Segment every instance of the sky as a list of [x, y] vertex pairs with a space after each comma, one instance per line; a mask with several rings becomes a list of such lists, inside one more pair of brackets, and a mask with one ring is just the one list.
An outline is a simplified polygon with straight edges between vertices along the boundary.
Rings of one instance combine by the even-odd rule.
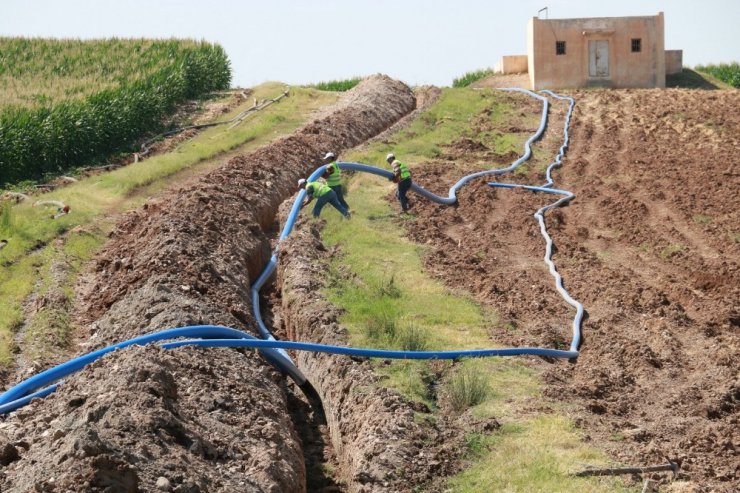
[[445, 86], [468, 71], [496, 66], [503, 55], [526, 54], [526, 23], [546, 6], [540, 18], [565, 18], [652, 15], [665, 12], [665, 49], [682, 49], [684, 66], [740, 61], [740, 0], [618, 0], [614, 2], [587, 0], [373, 0], [0, 0], [0, 36], [75, 38], [192, 38], [221, 44], [229, 55], [233, 72], [232, 86], [249, 87], [271, 79], [295, 85], [384, 73], [412, 85], [430, 84]]

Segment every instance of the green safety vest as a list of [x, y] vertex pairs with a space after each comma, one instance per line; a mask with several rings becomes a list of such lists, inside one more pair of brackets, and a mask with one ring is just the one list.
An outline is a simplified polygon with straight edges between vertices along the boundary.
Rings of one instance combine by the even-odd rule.
[[324, 195], [332, 191], [328, 185], [318, 182], [311, 182], [306, 184], [306, 190], [308, 194], [316, 198], [322, 197]]
[[331, 169], [334, 171], [330, 174], [329, 174], [326, 180], [328, 186], [333, 187], [341, 185], [341, 172], [339, 167], [336, 161], [328, 165], [327, 170]]
[[395, 161], [398, 163], [400, 170], [400, 180], [404, 180], [411, 177], [411, 174], [407, 166], [403, 163], [399, 161]]

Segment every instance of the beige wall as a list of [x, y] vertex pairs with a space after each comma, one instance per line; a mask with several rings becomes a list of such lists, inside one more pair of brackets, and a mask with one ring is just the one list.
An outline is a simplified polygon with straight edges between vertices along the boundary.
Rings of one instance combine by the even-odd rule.
[[[545, 20], [534, 18], [528, 23], [528, 57], [530, 80], [534, 89], [586, 87], [594, 86], [613, 87], [665, 87], [664, 17], [662, 12], [655, 16]], [[608, 41], [608, 76], [598, 77], [589, 75], [589, 41]], [[631, 51], [631, 41], [634, 37], [641, 39], [641, 50], [638, 54]], [[566, 51], [565, 55], [556, 55], [556, 41], [566, 41]]]
[[683, 69], [682, 62], [682, 50], [665, 50], [665, 59], [666, 75], [681, 73]]
[[527, 73], [528, 69], [528, 55], [518, 55], [516, 56], [503, 56], [501, 63], [501, 72], [504, 74], [512, 74]]

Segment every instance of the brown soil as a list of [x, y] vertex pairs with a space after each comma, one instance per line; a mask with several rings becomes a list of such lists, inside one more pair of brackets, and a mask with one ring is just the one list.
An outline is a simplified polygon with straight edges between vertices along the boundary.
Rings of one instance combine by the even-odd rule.
[[[416, 422], [416, 412], [430, 412], [423, 404], [410, 403], [395, 391], [384, 388], [381, 377], [374, 372], [368, 359], [302, 352], [297, 352], [296, 363], [312, 384], [322, 402], [338, 464], [338, 476], [345, 479], [347, 490], [355, 492], [405, 492], [418, 491], [458, 470], [462, 438], [453, 426], [448, 426], [444, 419], [433, 425], [424, 421]], [[282, 291], [282, 317], [290, 339], [332, 345], [348, 346], [347, 330], [338, 323], [340, 312], [321, 295], [324, 280], [321, 274], [327, 268], [331, 255], [320, 242], [318, 224], [303, 219], [281, 248], [278, 283]], [[498, 426], [496, 421], [480, 425]]]
[[[305, 466], [300, 442], [291, 422], [283, 380], [252, 351], [180, 349], [170, 354], [155, 348], [125, 350], [103, 358], [99, 363], [68, 379], [58, 392], [8, 417], [0, 431], [1, 490], [23, 491], [219, 491], [301, 492], [306, 490]], [[269, 231], [273, 228], [279, 203], [295, 193], [297, 179], [319, 165], [322, 153], [329, 149], [340, 152], [377, 134], [414, 109], [415, 100], [407, 86], [383, 76], [373, 76], [356, 87], [328, 118], [313, 121], [297, 132], [245, 156], [238, 156], [197, 183], [153, 201], [122, 219], [80, 290], [77, 308], [87, 350], [160, 329], [204, 323], [226, 325], [250, 331], [255, 325], [249, 303], [249, 284], [259, 273], [270, 255]]]
[[[577, 104], [571, 127], [571, 144], [561, 171], [555, 173], [556, 187], [573, 191], [578, 196], [569, 207], [550, 212], [545, 218], [555, 245], [554, 260], [570, 293], [584, 304], [589, 316], [583, 325], [584, 343], [577, 364], [539, 360], [532, 363], [543, 367], [549, 396], [577, 404], [577, 423], [622, 463], [635, 466], [666, 462], [666, 457], [681, 462], [680, 476], [690, 481], [697, 491], [737, 491], [740, 486], [740, 357], [740, 239], [738, 233], [740, 202], [740, 140], [740, 91], [627, 90], [623, 91], [587, 91], [574, 94]], [[559, 297], [542, 258], [545, 246], [532, 212], [552, 199], [525, 191], [490, 189], [482, 179], [465, 187], [459, 195], [459, 207], [446, 208], [415, 199], [416, 221], [405, 221], [414, 240], [430, 245], [426, 268], [452, 286], [466, 289], [501, 315], [501, 324], [491, 338], [506, 344], [568, 348], [573, 310]], [[424, 185], [437, 183], [442, 189], [460, 178], [460, 167], [474, 169], [483, 148], [467, 141], [454, 144], [457, 169], [451, 170], [447, 162], [432, 162], [416, 169], [414, 179]], [[565, 103], [556, 102], [545, 140], [538, 144], [554, 157], [558, 145], [552, 134], [561, 135]], [[499, 181], [543, 184], [543, 174], [532, 171], [528, 175], [508, 175]]]

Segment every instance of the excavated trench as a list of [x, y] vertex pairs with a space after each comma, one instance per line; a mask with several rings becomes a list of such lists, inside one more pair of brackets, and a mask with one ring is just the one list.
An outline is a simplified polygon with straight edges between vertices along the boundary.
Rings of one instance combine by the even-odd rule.
[[[114, 352], [66, 380], [57, 393], [11, 414], [0, 426], [0, 491], [237, 491], [302, 492], [308, 490], [303, 446], [290, 414], [301, 415], [308, 404], [292, 396], [283, 378], [251, 350], [182, 348], [168, 351], [150, 345]], [[410, 88], [384, 76], [373, 76], [354, 88], [332, 111], [293, 134], [245, 156], [238, 156], [194, 185], [149, 203], [122, 219], [77, 294], [76, 317], [85, 334], [84, 352], [143, 334], [172, 327], [200, 324], [222, 324], [255, 333], [255, 323], [248, 303], [250, 286], [270, 257], [269, 232], [281, 203], [295, 192], [295, 181], [317, 166], [321, 153], [329, 149], [340, 153], [382, 132], [416, 107]], [[441, 472], [439, 463], [415, 456], [431, 432], [413, 423], [413, 410], [398, 396], [382, 388], [362, 395], [353, 389], [375, 381], [365, 361], [299, 357], [300, 362], [322, 401], [339, 468], [334, 476], [350, 491], [403, 491]], [[318, 298], [297, 310], [296, 292], [314, 293], [316, 278], [303, 280], [292, 268], [317, 269], [321, 252], [315, 230], [304, 226], [283, 252], [282, 284], [290, 288], [282, 299], [283, 321], [292, 336], [325, 342], [341, 340], [334, 310]], [[319, 429], [322, 414], [317, 410], [313, 428]]]

